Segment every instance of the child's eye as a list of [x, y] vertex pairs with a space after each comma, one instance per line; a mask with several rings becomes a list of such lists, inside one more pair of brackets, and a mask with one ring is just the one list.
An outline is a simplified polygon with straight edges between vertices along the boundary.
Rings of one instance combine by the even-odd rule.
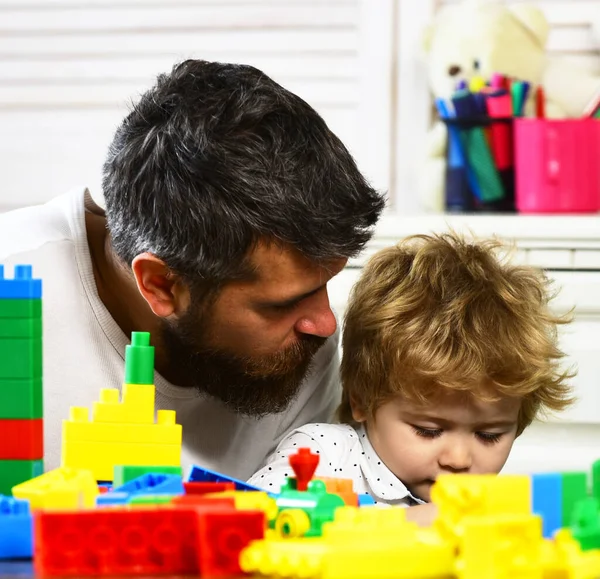
[[495, 433], [477, 432], [476, 435], [481, 441], [487, 444], [493, 444], [497, 443], [500, 439], [502, 435], [501, 433]]
[[413, 425], [412, 427], [416, 434], [419, 436], [432, 439], [441, 436], [443, 430], [439, 429], [434, 429], [424, 428]]

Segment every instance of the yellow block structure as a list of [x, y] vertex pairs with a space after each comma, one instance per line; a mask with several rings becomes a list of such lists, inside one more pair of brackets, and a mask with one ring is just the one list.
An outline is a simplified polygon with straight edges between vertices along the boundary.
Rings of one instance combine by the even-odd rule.
[[68, 509], [95, 508], [96, 497], [99, 493], [97, 484], [91, 471], [81, 469], [59, 468], [13, 487], [12, 494], [16, 498], [29, 500], [31, 509]]
[[96, 481], [109, 481], [113, 479], [115, 465], [131, 465], [180, 466], [181, 460], [182, 426], [176, 423], [175, 411], [159, 410], [154, 421], [155, 398], [155, 385], [124, 384], [121, 403], [118, 397], [119, 392], [115, 389], [103, 389], [100, 394], [100, 401], [94, 403], [91, 422], [88, 409], [84, 407], [71, 407], [69, 420], [63, 420], [62, 437], [62, 458], [61, 465], [65, 467], [91, 470]]

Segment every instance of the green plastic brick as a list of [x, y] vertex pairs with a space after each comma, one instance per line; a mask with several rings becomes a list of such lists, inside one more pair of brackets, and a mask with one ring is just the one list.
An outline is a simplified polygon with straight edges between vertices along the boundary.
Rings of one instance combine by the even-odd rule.
[[588, 496], [588, 478], [586, 472], [567, 472], [561, 474], [562, 482], [562, 522], [563, 526], [569, 526], [571, 521], [575, 504]]
[[113, 488], [117, 488], [132, 480], [147, 474], [169, 474], [182, 476], [182, 468], [179, 466], [139, 466], [128, 465], [124, 466], [114, 466], [114, 473]]
[[0, 299], [0, 318], [37, 318], [41, 319], [42, 315], [42, 299]]
[[592, 497], [587, 498], [577, 502], [574, 508], [572, 520], [570, 527], [574, 538], [580, 543], [582, 550], [596, 549], [600, 548], [600, 510], [598, 501]]
[[0, 319], [0, 338], [42, 338], [42, 320], [39, 318], [6, 318], [4, 319]]
[[5, 495], [10, 496], [12, 493], [12, 488], [16, 485], [34, 478], [43, 474], [43, 460], [4, 460], [0, 462], [0, 495]]
[[19, 339], [5, 338], [0, 340], [0, 380], [7, 379], [25, 379], [38, 378], [42, 376], [42, 339]]
[[128, 504], [133, 504], [142, 505], [146, 504], [148, 505], [167, 504], [171, 503], [172, 499], [174, 495], [166, 495], [134, 495], [128, 502]]
[[128, 384], [154, 384], [154, 347], [150, 345], [150, 334], [147, 332], [132, 332], [131, 344], [126, 346], [125, 357], [125, 377], [124, 382]]
[[593, 463], [592, 468], [592, 496], [596, 498], [596, 499], [600, 504], [600, 459]]
[[31, 379], [4, 379], [0, 380], [0, 419], [30, 419], [43, 418], [43, 398], [42, 377]]

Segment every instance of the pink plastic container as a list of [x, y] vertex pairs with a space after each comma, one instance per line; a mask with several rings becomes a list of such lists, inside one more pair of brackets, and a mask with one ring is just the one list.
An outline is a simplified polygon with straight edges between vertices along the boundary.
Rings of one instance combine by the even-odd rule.
[[514, 127], [515, 147], [515, 160], [516, 208], [519, 213], [594, 213], [600, 211], [600, 121], [595, 119], [582, 119], [562, 120], [516, 119]]

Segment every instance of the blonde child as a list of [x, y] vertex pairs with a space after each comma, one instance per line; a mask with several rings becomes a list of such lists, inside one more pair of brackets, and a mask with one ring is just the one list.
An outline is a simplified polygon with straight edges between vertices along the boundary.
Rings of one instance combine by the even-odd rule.
[[255, 474], [248, 482], [276, 493], [287, 476], [293, 476], [287, 457], [301, 447], [308, 447], [321, 456], [316, 476], [352, 478], [355, 492], [369, 494], [380, 504], [412, 506], [407, 517], [426, 525], [434, 516], [434, 506], [425, 504], [430, 500], [430, 489], [440, 473], [498, 473], [503, 468], [516, 438], [543, 411], [562, 411], [572, 400], [569, 380], [573, 374], [561, 367], [562, 353], [557, 344], [557, 325], [568, 321], [552, 314], [548, 306], [551, 296], [545, 275], [531, 267], [510, 264], [500, 256], [501, 245], [495, 241], [472, 241], [453, 233], [428, 236], [414, 236], [379, 252], [370, 260], [352, 292], [344, 324], [341, 374], [343, 393], [338, 413], [340, 424], [308, 424], [290, 433], [278, 446], [265, 467]]

